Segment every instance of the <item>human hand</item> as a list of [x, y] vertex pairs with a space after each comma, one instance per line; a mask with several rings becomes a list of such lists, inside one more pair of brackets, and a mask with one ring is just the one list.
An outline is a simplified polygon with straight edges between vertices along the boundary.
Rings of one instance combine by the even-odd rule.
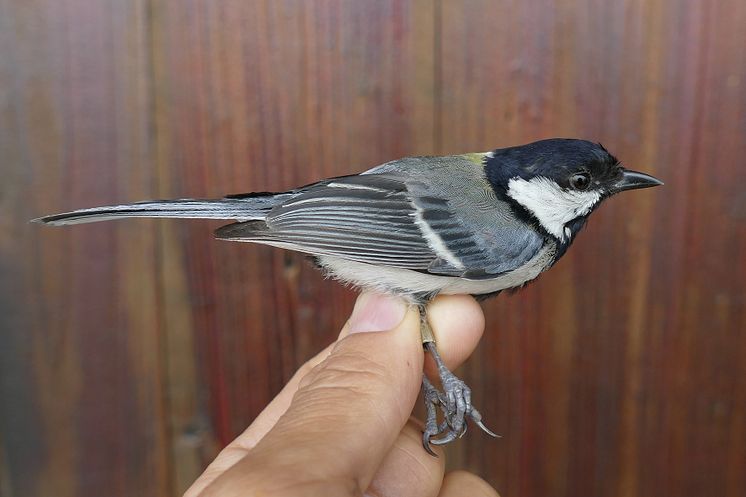
[[[409, 416], [420, 390], [424, 356], [420, 339], [418, 311], [397, 299], [367, 292], [360, 297], [338, 340], [301, 367], [278, 395], [240, 436], [225, 448], [186, 493], [184, 497], [292, 496], [409, 496], [473, 497], [498, 495], [487, 483], [471, 473], [457, 471], [444, 476], [444, 453], [436, 446], [437, 458], [427, 455], [421, 444], [422, 425]], [[471, 297], [447, 296], [435, 299], [428, 307], [428, 317], [443, 358], [449, 368], [455, 368], [471, 354], [483, 332], [484, 320], [481, 309]], [[429, 357], [428, 376], [437, 378]]]

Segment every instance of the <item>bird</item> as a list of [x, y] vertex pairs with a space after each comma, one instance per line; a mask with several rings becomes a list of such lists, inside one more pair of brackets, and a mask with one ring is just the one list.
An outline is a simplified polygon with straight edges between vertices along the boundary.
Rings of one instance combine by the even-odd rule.
[[437, 295], [470, 294], [480, 300], [510, 289], [519, 289], [553, 266], [567, 251], [592, 214], [607, 198], [623, 191], [653, 187], [664, 184], [651, 175], [627, 169], [599, 143], [581, 139], [553, 138], [485, 152], [443, 156], [416, 156], [390, 161], [360, 173], [326, 179], [283, 192], [260, 192], [228, 195], [222, 198], [158, 200], [83, 209], [38, 218], [33, 221], [56, 226], [135, 217], [220, 219], [233, 221], [214, 232], [217, 239], [263, 244], [308, 254], [325, 274], [357, 289], [377, 291], [401, 297], [419, 309], [423, 349], [432, 356], [437, 367], [440, 389], [423, 373], [422, 390], [427, 416], [422, 436], [423, 448], [435, 456], [431, 446], [449, 443], [463, 435], [470, 421], [494, 437], [471, 400], [471, 389], [444, 365], [427, 319], [426, 304]]

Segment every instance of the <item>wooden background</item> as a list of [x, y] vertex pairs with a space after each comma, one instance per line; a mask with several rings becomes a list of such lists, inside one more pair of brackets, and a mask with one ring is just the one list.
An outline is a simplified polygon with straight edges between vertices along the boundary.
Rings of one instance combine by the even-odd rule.
[[504, 496], [745, 496], [746, 490], [746, 3], [741, 0], [490, 1], [116, 0], [0, 0], [0, 497], [179, 496], [221, 446], [247, 425], [300, 364], [332, 339], [350, 311], [354, 295], [319, 276], [301, 257], [273, 249], [211, 240], [216, 223], [141, 220], [52, 230], [26, 223], [39, 215], [85, 206], [158, 197], [212, 197], [228, 192], [284, 189], [327, 176], [353, 172], [405, 155], [479, 151], [555, 136], [575, 136], [601, 141], [627, 164], [664, 178], [665, 188], [622, 195], [601, 208], [566, 258], [537, 283], [515, 296], [502, 296], [485, 304], [488, 332], [463, 372], [488, 422], [504, 438], [494, 441], [475, 432], [450, 448], [450, 466], [468, 468], [487, 478]]

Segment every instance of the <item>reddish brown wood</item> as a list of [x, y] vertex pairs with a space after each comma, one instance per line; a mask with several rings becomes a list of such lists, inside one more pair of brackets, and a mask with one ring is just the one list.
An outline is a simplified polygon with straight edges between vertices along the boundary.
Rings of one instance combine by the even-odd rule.
[[145, 2], [94, 2], [74, 0], [0, 3], [2, 117], [0, 147], [3, 175], [2, 188], [1, 321], [3, 344], [0, 350], [2, 386], [0, 416], [8, 495], [78, 496], [83, 495], [167, 495], [170, 491], [166, 398], [161, 383], [164, 356], [159, 322], [155, 225], [111, 225], [65, 232], [41, 232], [27, 221], [43, 211], [72, 208], [83, 201], [96, 203], [153, 195], [155, 166], [149, 154], [154, 142], [149, 130], [151, 94], [148, 83], [148, 32]]
[[568, 256], [540, 281], [517, 296], [497, 299], [486, 304], [490, 332], [469, 371], [473, 383], [480, 382], [479, 398], [494, 398], [484, 410], [498, 432], [506, 436], [498, 443], [469, 443], [456, 447], [461, 462], [485, 475], [506, 495], [738, 495], [745, 492], [744, 371], [738, 360], [746, 350], [744, 302], [744, 218], [742, 208], [746, 175], [743, 165], [746, 106], [743, 89], [746, 60], [742, 41], [746, 32], [744, 5], [700, 2], [611, 2], [600, 4], [515, 2], [498, 8], [486, 2], [471, 2], [468, 10], [453, 2], [443, 2], [440, 152], [454, 152], [529, 141], [549, 136], [580, 136], [601, 141], [628, 165], [653, 172], [668, 183], [656, 192], [634, 192], [612, 200], [593, 219]]
[[628, 166], [652, 172], [667, 181], [664, 189], [624, 194], [605, 205], [559, 265], [521, 293], [486, 302], [488, 329], [480, 349], [462, 371], [490, 425], [504, 437], [496, 442], [475, 432], [449, 449], [449, 466], [476, 470], [506, 496], [746, 495], [746, 207], [746, 51], [746, 4], [738, 1], [498, 2], [487, 1], [391, 0], [377, 2], [238, 0], [75, 0], [0, 2], [0, 245], [0, 496], [179, 495], [223, 444], [242, 430], [305, 359], [331, 341], [350, 310], [354, 294], [324, 279], [299, 256], [273, 249], [212, 241], [213, 222], [135, 221], [52, 230], [26, 224], [34, 216], [81, 206], [153, 197], [218, 196], [228, 192], [283, 189], [323, 177], [354, 172], [400, 156], [484, 150], [550, 136], [578, 136], [601, 141]]

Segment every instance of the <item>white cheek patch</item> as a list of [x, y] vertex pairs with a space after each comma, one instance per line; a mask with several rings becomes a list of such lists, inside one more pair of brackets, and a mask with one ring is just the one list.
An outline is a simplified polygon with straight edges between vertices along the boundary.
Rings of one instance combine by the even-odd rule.
[[564, 228], [565, 224], [580, 216], [588, 214], [601, 198], [601, 194], [596, 191], [574, 191], [564, 190], [552, 180], [544, 177], [536, 177], [529, 180], [518, 178], [511, 179], [508, 183], [507, 195], [529, 210], [549, 233], [562, 240], [570, 236]]

